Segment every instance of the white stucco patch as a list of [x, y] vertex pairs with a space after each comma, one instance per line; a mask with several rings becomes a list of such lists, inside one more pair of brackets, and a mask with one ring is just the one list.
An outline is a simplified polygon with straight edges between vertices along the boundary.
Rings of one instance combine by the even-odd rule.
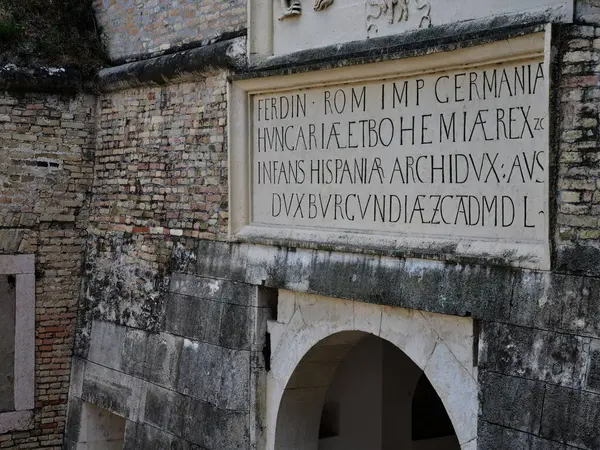
[[[477, 372], [473, 365], [473, 324], [470, 318], [441, 315], [406, 309], [367, 304], [282, 290], [279, 293], [279, 309], [287, 312], [269, 325], [275, 325], [279, 332], [271, 335], [271, 369], [267, 376], [266, 434], [267, 450], [282, 449], [282, 436], [276, 437], [277, 433], [283, 433], [287, 446], [292, 441], [295, 449], [312, 448], [305, 436], [308, 429], [315, 426], [307, 416], [309, 412], [318, 418], [324, 395], [340, 360], [351, 347], [368, 333], [378, 336], [392, 343], [412, 359], [424, 372], [436, 390], [445, 406], [462, 448], [467, 449], [475, 448], [477, 432]], [[297, 417], [304, 417], [304, 423], [291, 425]], [[278, 416], [287, 426], [278, 429]], [[313, 361], [321, 363], [312, 370]], [[298, 395], [307, 400], [298, 403]], [[281, 415], [289, 414], [293, 416], [281, 419]], [[297, 426], [293, 434], [289, 426]], [[299, 403], [304, 406], [298, 411]], [[284, 316], [288, 322], [281, 321]]]

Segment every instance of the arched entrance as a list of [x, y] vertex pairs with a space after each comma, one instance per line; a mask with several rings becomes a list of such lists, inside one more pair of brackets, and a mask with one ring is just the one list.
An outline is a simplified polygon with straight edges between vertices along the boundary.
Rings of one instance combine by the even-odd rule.
[[321, 341], [306, 354], [294, 372], [284, 393], [278, 415], [274, 449], [356, 450], [461, 450], [450, 420], [440, 399], [420, 368], [393, 344], [368, 333], [348, 331], [336, 334]]
[[266, 446], [267, 450], [377, 450], [381, 449], [446, 450], [471, 450], [476, 448], [477, 422], [477, 392], [476, 369], [473, 365], [473, 331], [471, 319], [446, 316], [404, 309], [370, 305], [344, 300], [280, 291], [276, 320], [269, 323], [273, 353], [271, 357], [271, 371], [267, 374]]

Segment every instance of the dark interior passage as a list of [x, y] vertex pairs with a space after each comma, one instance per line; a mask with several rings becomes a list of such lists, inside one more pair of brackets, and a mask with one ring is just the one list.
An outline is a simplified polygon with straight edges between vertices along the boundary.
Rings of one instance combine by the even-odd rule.
[[325, 397], [319, 432], [318, 450], [460, 450], [452, 425], [441, 400], [420, 368], [395, 346], [377, 337], [369, 335], [359, 341], [340, 363]]

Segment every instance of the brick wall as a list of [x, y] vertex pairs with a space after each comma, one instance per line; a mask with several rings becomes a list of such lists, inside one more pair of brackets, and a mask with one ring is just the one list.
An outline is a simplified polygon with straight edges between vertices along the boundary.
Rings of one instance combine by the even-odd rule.
[[216, 73], [194, 82], [174, 84], [160, 88], [138, 88], [104, 94], [99, 100], [93, 190], [90, 211], [80, 327], [75, 352], [74, 381], [71, 387], [67, 446], [84, 440], [78, 426], [86, 401], [126, 418], [125, 449], [204, 448], [219, 449], [250, 448], [251, 392], [250, 370], [257, 365], [266, 335], [251, 333], [254, 316], [269, 314], [258, 287], [181, 274], [192, 271], [197, 261], [196, 247], [198, 240], [224, 240], [227, 233], [228, 216], [227, 212], [226, 73]]
[[558, 206], [556, 242], [558, 253], [558, 269], [562, 270], [600, 275], [600, 209], [600, 185], [597, 180], [600, 174], [599, 132], [600, 70], [600, 29], [589, 26], [576, 26], [563, 29], [562, 44], [562, 51], [560, 56], [557, 92], [560, 109], [558, 132], [560, 139], [558, 170]]
[[110, 59], [117, 60], [149, 56], [164, 52], [175, 47], [190, 45], [205, 44], [226, 33], [238, 32], [246, 28], [246, 0], [182, 0], [174, 2], [169, 0], [154, 0], [150, 1], [138, 0], [121, 1], [109, 0], [95, 0], [94, 5], [98, 22], [102, 28]]
[[0, 435], [0, 448], [22, 449], [41, 448], [60, 449], [64, 430], [71, 358], [85, 238], [86, 214], [86, 201], [91, 179], [93, 159], [93, 123], [95, 99], [90, 96], [65, 97], [43, 94], [11, 95], [5, 92], [0, 98], [0, 254], [34, 254], [36, 262], [36, 323], [35, 400], [34, 423], [26, 430]]
[[[84, 310], [89, 313], [101, 302], [105, 318], [121, 324], [155, 331], [159, 325], [157, 319], [163, 300], [161, 294], [165, 289], [172, 261], [177, 260], [179, 265], [188, 264], [187, 242], [194, 238], [211, 239], [224, 239], [227, 234], [228, 217], [226, 129], [226, 82], [225, 73], [213, 75], [194, 83], [175, 84], [160, 88], [138, 88], [106, 94], [100, 99], [97, 126], [97, 144], [86, 259], [85, 274]], [[85, 346], [85, 329], [81, 345]]]

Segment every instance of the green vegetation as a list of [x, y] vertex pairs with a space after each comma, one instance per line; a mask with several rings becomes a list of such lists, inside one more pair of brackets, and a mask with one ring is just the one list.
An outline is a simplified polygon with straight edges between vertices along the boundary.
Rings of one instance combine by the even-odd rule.
[[105, 63], [105, 55], [99, 38], [100, 34], [92, 11], [92, 0], [0, 0], [0, 63], [12, 63], [29, 66], [46, 65], [65, 67], [77, 67], [89, 75]]

